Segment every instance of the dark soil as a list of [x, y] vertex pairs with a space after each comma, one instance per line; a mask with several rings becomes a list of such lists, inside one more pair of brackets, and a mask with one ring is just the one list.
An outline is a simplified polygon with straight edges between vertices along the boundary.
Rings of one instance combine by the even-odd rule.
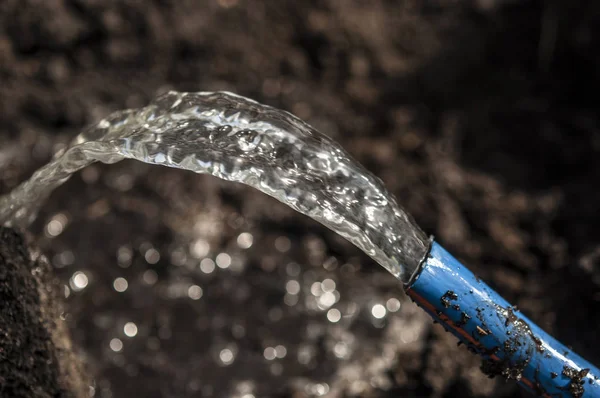
[[[600, 59], [600, 4], [592, 1], [427, 0], [267, 1], [231, 0], [207, 1], [3, 0], [0, 4], [0, 191], [7, 193], [86, 125], [118, 109], [143, 105], [155, 94], [172, 88], [184, 91], [229, 90], [293, 112], [336, 140], [383, 181], [426, 230], [538, 324], [593, 362], [599, 363], [600, 303], [600, 138], [598, 106]], [[514, 383], [487, 379], [479, 370], [479, 362], [408, 302], [380, 323], [370, 316], [369, 306], [402, 294], [395, 280], [349, 244], [314, 223], [250, 189], [183, 172], [126, 162], [111, 166], [95, 166], [77, 175], [52, 196], [28, 237], [47, 254], [65, 286], [77, 270], [88, 274], [90, 284], [81, 291], [69, 290], [67, 322], [95, 381], [91, 389], [99, 397], [274, 396], [316, 395], [325, 388], [336, 396], [511, 397], [520, 393]], [[334, 279], [341, 296], [337, 309], [352, 316], [333, 326], [322, 311], [309, 306], [311, 282]], [[202, 273], [188, 247], [199, 239], [210, 244], [209, 257], [228, 252], [238, 268]], [[291, 262], [300, 264], [300, 305], [283, 304]], [[179, 293], [192, 283], [202, 286], [204, 296], [196, 302]], [[276, 360], [264, 359], [265, 348], [286, 345], [287, 357]], [[236, 237], [246, 231], [255, 237], [249, 250], [238, 249]], [[116, 293], [112, 282], [120, 276], [129, 280], [127, 292]], [[132, 321], [139, 327], [135, 338], [123, 336], [123, 324]], [[235, 360], [227, 367], [219, 360], [224, 349], [235, 351]], [[58, 237], [47, 227], [52, 219], [64, 227]], [[119, 353], [108, 347], [114, 337], [125, 344]]]
[[11, 230], [0, 227], [0, 397], [31, 397], [39, 398], [83, 396], [87, 394], [89, 382], [83, 375], [79, 359], [75, 356], [70, 337], [61, 310], [60, 298], [54, 295], [60, 288], [52, 273], [50, 264], [38, 255], [35, 261], [24, 244], [22, 237]]

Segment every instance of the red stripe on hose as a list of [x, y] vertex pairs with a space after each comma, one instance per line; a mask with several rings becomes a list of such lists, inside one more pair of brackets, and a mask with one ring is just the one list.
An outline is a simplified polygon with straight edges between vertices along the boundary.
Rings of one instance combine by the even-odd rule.
[[[436, 314], [439, 319], [446, 325], [455, 331], [476, 347], [483, 351], [483, 348], [480, 342], [474, 339], [468, 332], [461, 328], [456, 326], [450, 318], [443, 314], [438, 314], [436, 309], [432, 304], [422, 297], [412, 289], [406, 289], [406, 294], [410, 297], [420, 306], [433, 314]], [[535, 392], [534, 385], [529, 379], [523, 377], [518, 381], [524, 384], [529, 388]], [[500, 361], [500, 358], [494, 354], [489, 357], [495, 361]], [[542, 396], [548, 398], [552, 397], [545, 392]]]

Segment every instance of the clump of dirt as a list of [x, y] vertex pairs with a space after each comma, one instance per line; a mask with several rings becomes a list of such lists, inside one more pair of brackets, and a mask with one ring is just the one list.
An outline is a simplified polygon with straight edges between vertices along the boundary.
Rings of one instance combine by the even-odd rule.
[[451, 301], [455, 300], [459, 299], [458, 298], [457, 294], [450, 290], [443, 295], [440, 299], [441, 304], [446, 308], [449, 308], [451, 305]]
[[583, 369], [579, 371], [570, 367], [565, 365], [561, 373], [566, 377], [570, 378], [568, 389], [569, 393], [571, 393], [573, 397], [578, 398], [582, 396], [585, 392], [585, 378], [589, 372], [590, 369]]

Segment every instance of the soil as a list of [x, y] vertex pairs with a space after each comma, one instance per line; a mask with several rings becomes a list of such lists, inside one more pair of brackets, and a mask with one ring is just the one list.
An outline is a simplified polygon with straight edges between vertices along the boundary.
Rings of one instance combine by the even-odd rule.
[[62, 316], [60, 297], [54, 293], [58, 292], [60, 287], [52, 273], [50, 264], [37, 254], [29, 253], [21, 236], [9, 229], [0, 226], [0, 336], [0, 394], [4, 397], [74, 397], [87, 395], [89, 383], [72, 348], [72, 344], [67, 327]]
[[[265, 1], [226, 0], [208, 1], [3, 0], [0, 4], [0, 192], [6, 192], [22, 181], [86, 125], [118, 109], [141, 106], [164, 90], [229, 90], [294, 113], [333, 138], [383, 181], [423, 228], [534, 321], [592, 362], [600, 363], [597, 315], [600, 311], [600, 155], [600, 136], [597, 100], [600, 65], [600, 5], [592, 1], [431, 0]], [[252, 190], [206, 177], [129, 162], [94, 166], [78, 174], [52, 196], [27, 237], [47, 255], [65, 287], [68, 326], [94, 381], [89, 388], [98, 397], [315, 396], [329, 392], [332, 396], [512, 397], [522, 393], [513, 383], [488, 379], [479, 369], [479, 362], [404, 298], [396, 281], [351, 245], [307, 219]], [[320, 299], [326, 291], [310, 292], [314, 282], [336, 280], [337, 307], [344, 316], [338, 323], [329, 322]], [[370, 315], [370, 307], [396, 297], [402, 299], [402, 309], [379, 320]], [[300, 294], [285, 293], [287, 280], [299, 280]], [[242, 232], [253, 234], [252, 247], [237, 243]], [[123, 334], [128, 321], [138, 325], [135, 337]], [[125, 292], [115, 291], [117, 277], [129, 281]], [[76, 272], [86, 273], [86, 286], [75, 283]]]

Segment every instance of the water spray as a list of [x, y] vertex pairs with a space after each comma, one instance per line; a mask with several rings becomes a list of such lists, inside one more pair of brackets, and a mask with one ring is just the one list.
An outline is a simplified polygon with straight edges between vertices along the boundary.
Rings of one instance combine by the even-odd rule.
[[451, 331], [468, 349], [484, 358], [483, 370], [486, 374], [515, 380], [529, 392], [546, 397], [600, 397], [600, 370], [551, 337], [495, 292], [434, 241], [425, 234], [387, 191], [380, 180], [367, 171], [335, 142], [291, 114], [230, 93], [218, 92], [185, 93], [169, 92], [143, 108], [116, 112], [81, 134], [61, 153], [28, 180], [0, 199], [0, 225], [25, 227], [34, 219], [40, 207], [53, 190], [65, 182], [75, 172], [94, 162], [113, 163], [127, 159], [209, 174], [225, 180], [243, 183], [259, 190], [323, 224], [352, 242], [402, 282], [407, 294], [447, 330]]

